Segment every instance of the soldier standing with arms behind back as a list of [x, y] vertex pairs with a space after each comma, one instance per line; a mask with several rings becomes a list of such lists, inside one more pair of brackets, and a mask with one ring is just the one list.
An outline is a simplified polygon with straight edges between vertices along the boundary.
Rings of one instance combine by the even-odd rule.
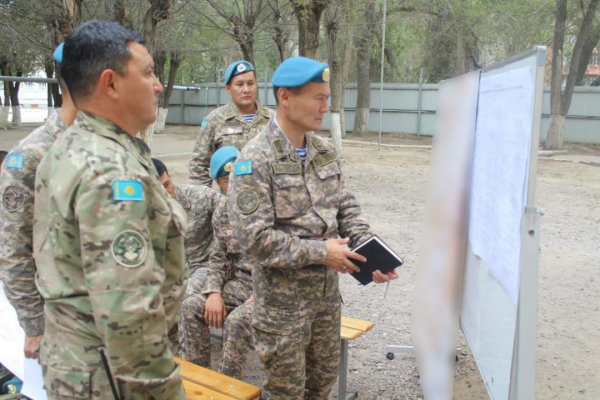
[[[61, 135], [40, 165], [36, 180], [34, 248], [38, 272], [36, 283], [45, 301], [44, 313], [46, 325], [40, 356], [46, 389], [50, 399], [92, 398], [105, 399], [119, 396], [123, 399], [184, 399], [185, 395], [179, 370], [168, 347], [167, 332], [174, 322], [186, 285], [187, 273], [183, 241], [186, 219], [184, 209], [162, 188], [149, 154], [133, 139], [137, 133], [156, 119], [157, 95], [163, 90], [153, 71], [154, 65], [143, 38], [135, 31], [112, 22], [90, 21], [76, 28], [65, 43], [61, 73], [79, 110], [75, 124]], [[103, 348], [108, 368], [103, 368]], [[116, 387], [113, 392], [111, 376]]]
[[[364, 257], [349, 251], [346, 245], [357, 246], [372, 235], [370, 228], [355, 197], [348, 191], [342, 178], [338, 159], [331, 145], [310, 131], [321, 130], [323, 116], [329, 109], [327, 103], [330, 92], [328, 83], [329, 71], [326, 65], [304, 57], [296, 57], [284, 61], [275, 72], [272, 81], [278, 103], [277, 113], [263, 133], [249, 142], [238, 157], [230, 188], [229, 209], [234, 232], [243, 250], [254, 262], [254, 304], [251, 321], [254, 330], [255, 348], [267, 373], [263, 394], [263, 399], [326, 400], [338, 374], [340, 351], [341, 300], [338, 284], [338, 274], [359, 270], [351, 259], [365, 261]], [[384, 275], [378, 270], [373, 274], [374, 282], [380, 283], [398, 278], [395, 272]]]
[[61, 109], [53, 111], [44, 124], [33, 131], [12, 149], [2, 170], [0, 181], [0, 194], [2, 198], [0, 209], [0, 228], [3, 240], [0, 246], [0, 272], [7, 297], [15, 309], [21, 326], [25, 333], [24, 353], [27, 358], [38, 358], [40, 346], [44, 330], [43, 300], [35, 284], [36, 265], [33, 256], [33, 236], [34, 188], [36, 171], [40, 162], [56, 139], [63, 132], [73, 123], [77, 114], [77, 110], [71, 99], [65, 83], [60, 76], [59, 69], [63, 54], [63, 43], [56, 48], [53, 57], [57, 64], [57, 74], [62, 94], [63, 105]]
[[254, 67], [251, 63], [242, 60], [231, 63], [225, 73], [224, 81], [226, 90], [231, 96], [231, 101], [227, 104], [216, 109], [202, 120], [201, 127], [192, 155], [189, 165], [190, 181], [194, 183], [210, 186], [212, 182], [210, 175], [210, 161], [214, 152], [224, 146], [234, 146], [240, 151], [247, 142], [263, 130], [274, 114], [272, 110], [260, 104], [257, 100], [258, 89]]

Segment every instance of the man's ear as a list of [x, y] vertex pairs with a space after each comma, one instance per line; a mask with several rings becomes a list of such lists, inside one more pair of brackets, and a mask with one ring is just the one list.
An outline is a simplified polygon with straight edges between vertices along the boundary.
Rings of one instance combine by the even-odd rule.
[[118, 85], [118, 81], [120, 77], [114, 70], [110, 69], [105, 69], [101, 74], [99, 78], [98, 83], [101, 92], [113, 100], [119, 100]]
[[289, 105], [290, 91], [286, 88], [279, 88], [278, 91], [278, 95], [279, 103], [285, 106], [285, 107], [289, 107]]

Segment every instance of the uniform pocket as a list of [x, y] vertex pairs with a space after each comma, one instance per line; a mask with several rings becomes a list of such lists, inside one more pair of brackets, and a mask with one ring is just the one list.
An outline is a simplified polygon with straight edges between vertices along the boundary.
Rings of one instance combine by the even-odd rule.
[[47, 365], [44, 377], [44, 384], [46, 391], [54, 395], [63, 396], [74, 398], [90, 398], [90, 372], [82, 371], [75, 371], [66, 369], [62, 369]]
[[304, 214], [311, 208], [311, 204], [310, 196], [305, 183], [304, 178], [301, 174], [282, 174], [272, 176], [273, 182], [274, 205], [276, 218], [283, 219], [296, 217]]

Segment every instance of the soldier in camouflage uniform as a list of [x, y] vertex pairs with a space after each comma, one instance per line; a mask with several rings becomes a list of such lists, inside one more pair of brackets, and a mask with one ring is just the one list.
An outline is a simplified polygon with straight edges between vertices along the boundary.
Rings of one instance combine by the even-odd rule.
[[[201, 366], [210, 367], [210, 335], [209, 326], [222, 327], [224, 321], [229, 321], [228, 313], [240, 306], [248, 308], [252, 292], [251, 264], [242, 256], [240, 247], [233, 236], [226, 206], [226, 199], [223, 195], [212, 218], [214, 239], [211, 245], [206, 275], [196, 275], [191, 278], [187, 293], [179, 315], [180, 340], [186, 359]], [[224, 373], [241, 379], [242, 370], [246, 355], [251, 345], [250, 340], [239, 340], [243, 333], [235, 332], [237, 326], [243, 325], [243, 321], [237, 320], [227, 324], [224, 352]], [[230, 170], [239, 152], [233, 146], [226, 146], [216, 151], [211, 160], [211, 176], [221, 188], [223, 192], [227, 191]], [[248, 314], [240, 313], [238, 318]], [[228, 336], [234, 339], [230, 344]]]
[[209, 257], [209, 251], [210, 245], [213, 239], [213, 228], [211, 220], [218, 203], [223, 196], [210, 187], [194, 184], [174, 184], [166, 166], [161, 160], [153, 158], [152, 160], [157, 170], [160, 181], [170, 195], [178, 201], [183, 207], [187, 215], [188, 223], [185, 238], [186, 257], [189, 267], [191, 277], [197, 269], [206, 267], [206, 263]]
[[[61, 135], [41, 162], [36, 179], [34, 250], [38, 271], [36, 283], [45, 301], [44, 313], [46, 325], [40, 356], [46, 390], [50, 399], [95, 398], [111, 398], [111, 376], [122, 399], [184, 399], [185, 395], [178, 367], [168, 346], [167, 331], [173, 324], [185, 290], [188, 272], [185, 260], [184, 237], [186, 218], [183, 208], [169, 196], [160, 183], [149, 154], [134, 140], [135, 134], [155, 120], [157, 97], [163, 88], [153, 72], [153, 61], [144, 44], [145, 40], [135, 31], [112, 22], [90, 21], [78, 27], [66, 41], [61, 73], [80, 111], [74, 125]], [[107, 370], [103, 366], [102, 347], [106, 353]]]
[[[7, 297], [16, 310], [20, 324], [26, 335], [24, 352], [27, 358], [37, 358], [44, 329], [43, 300], [35, 284], [36, 265], [33, 256], [33, 220], [35, 175], [39, 163], [58, 136], [72, 124], [77, 114], [77, 109], [71, 100], [65, 84], [59, 77], [63, 101], [62, 109], [52, 112], [44, 124], [32, 132], [15, 146], [6, 160], [0, 176], [0, 193], [2, 197], [2, 205], [0, 205], [0, 228], [3, 240], [0, 246], [0, 275], [3, 281]], [[57, 63], [62, 62], [62, 44], [54, 51], [54, 58]]]
[[[263, 133], [249, 142], [238, 157], [232, 179], [228, 205], [235, 235], [245, 253], [254, 263], [254, 305], [251, 317], [255, 347], [267, 374], [263, 395], [263, 399], [327, 399], [338, 374], [340, 351], [340, 336], [341, 300], [338, 285], [338, 274], [358, 270], [352, 259], [364, 261], [364, 257], [350, 251], [345, 245], [357, 246], [373, 234], [355, 198], [347, 189], [341, 175], [338, 157], [329, 143], [310, 132], [320, 130], [324, 113], [328, 111], [327, 101], [329, 94], [327, 65], [302, 57], [295, 57], [284, 61], [274, 74], [272, 81], [278, 102], [277, 114]], [[385, 282], [398, 276], [394, 273], [384, 275], [378, 271], [373, 275], [376, 282]]]
[[224, 81], [226, 89], [233, 99], [227, 104], [214, 110], [202, 120], [200, 131], [192, 153], [192, 157], [189, 164], [190, 180], [194, 183], [210, 186], [212, 182], [209, 172], [209, 166], [212, 155], [215, 151], [224, 146], [233, 146], [240, 150], [252, 138], [262, 131], [274, 114], [272, 110], [260, 104], [257, 100], [258, 91], [254, 69], [251, 63], [241, 60], [233, 63], [227, 68]]
[[[209, 250], [213, 237], [212, 217], [219, 200], [222, 196], [210, 187], [196, 184], [178, 185], [174, 184], [166, 166], [161, 160], [154, 158], [152, 160], [158, 173], [160, 182], [172, 198], [176, 199], [183, 207], [186, 212], [188, 221], [185, 237], [186, 258], [190, 269], [190, 279], [187, 287], [193, 286], [193, 281], [205, 275], [205, 270], [194, 273], [201, 268], [205, 269], [209, 256]], [[169, 332], [169, 340], [172, 351], [176, 356], [180, 356], [181, 346], [179, 339], [178, 325], [176, 322]]]

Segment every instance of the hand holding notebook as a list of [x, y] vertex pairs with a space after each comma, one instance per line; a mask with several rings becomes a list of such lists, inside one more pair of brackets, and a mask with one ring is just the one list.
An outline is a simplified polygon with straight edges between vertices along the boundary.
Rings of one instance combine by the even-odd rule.
[[373, 273], [378, 270], [382, 273], [386, 274], [403, 265], [403, 260], [380, 238], [376, 234], [366, 241], [352, 250], [354, 252], [362, 255], [367, 259], [366, 262], [354, 261], [355, 264], [360, 268], [360, 272], [350, 273], [354, 278], [358, 280], [361, 284], [366, 285], [373, 281]]

